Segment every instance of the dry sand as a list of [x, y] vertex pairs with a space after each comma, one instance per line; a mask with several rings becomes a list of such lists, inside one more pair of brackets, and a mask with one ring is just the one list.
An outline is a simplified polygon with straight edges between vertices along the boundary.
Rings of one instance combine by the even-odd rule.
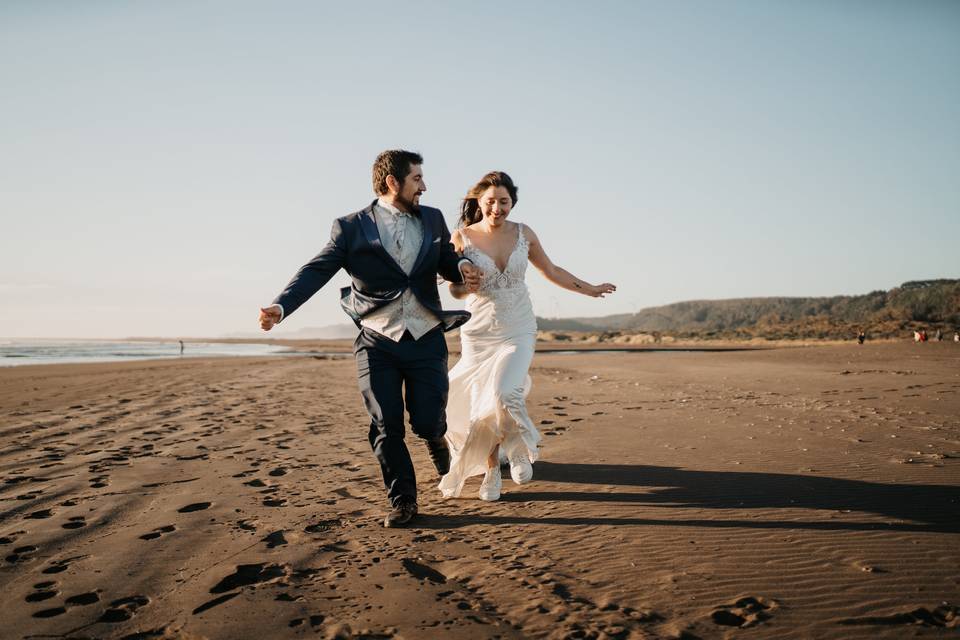
[[291, 637], [446, 638], [862, 638], [943, 637], [957, 634], [960, 592], [960, 347], [952, 344], [871, 344], [716, 353], [540, 354], [534, 362], [530, 412], [546, 436], [533, 484], [518, 488], [507, 481], [502, 501], [484, 504], [475, 498], [479, 479], [471, 480], [462, 499], [444, 501], [435, 490], [436, 478], [421, 442], [409, 442], [420, 476], [421, 516], [410, 530], [383, 530], [384, 490], [371, 452], [352, 359], [276, 358], [25, 367], [0, 370], [0, 535], [3, 638], [282, 638]]

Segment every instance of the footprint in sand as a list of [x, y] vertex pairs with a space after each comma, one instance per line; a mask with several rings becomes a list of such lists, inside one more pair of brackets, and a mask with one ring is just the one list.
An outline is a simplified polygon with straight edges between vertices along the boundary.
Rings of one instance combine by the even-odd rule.
[[917, 625], [926, 627], [957, 628], [960, 624], [960, 607], [944, 603], [934, 608], [921, 607], [910, 611], [884, 616], [874, 616], [843, 619], [838, 622], [843, 625], [882, 625], [886, 626], [901, 625]]
[[260, 541], [267, 543], [267, 548], [274, 548], [280, 546], [287, 545], [288, 543], [284, 536], [284, 530], [279, 530], [269, 534]]
[[72, 562], [78, 560], [86, 559], [89, 556], [77, 556], [52, 562], [50, 566], [42, 570], [42, 574], [53, 574], [60, 573], [69, 569]]
[[333, 528], [342, 526], [342, 522], [338, 519], [330, 519], [328, 520], [322, 520], [305, 527], [304, 531], [308, 533], [323, 533], [332, 530]]
[[113, 623], [117, 623], [129, 620], [133, 617], [138, 609], [147, 605], [150, 601], [148, 597], [140, 595], [135, 595], [111, 601], [109, 608], [99, 617], [98, 622]]
[[45, 509], [33, 512], [23, 517], [26, 519], [43, 519], [50, 518], [54, 512], [50, 509]]
[[70, 568], [70, 565], [66, 563], [55, 563], [43, 570], [43, 573], [60, 573]]
[[444, 584], [448, 581], [446, 576], [433, 568], [409, 558], [405, 558], [401, 560], [403, 568], [414, 577], [420, 580], [427, 580], [436, 584]]
[[237, 525], [240, 529], [247, 531], [256, 531], [259, 521], [255, 519], [253, 520], [246, 519], [238, 522]]
[[175, 525], [170, 525], [162, 526], [155, 529], [149, 533], [139, 536], [140, 539], [147, 540], [153, 540], [158, 538], [167, 533], [170, 533], [176, 530]]
[[99, 602], [100, 598], [98, 593], [94, 592], [88, 592], [69, 597], [65, 600], [65, 604], [77, 606], [87, 606]]
[[0, 545], [7, 545], [12, 544], [16, 541], [19, 536], [24, 534], [27, 532], [22, 530], [11, 533], [6, 536], [0, 538]]
[[[55, 589], [37, 589], [25, 597], [25, 601], [30, 603], [39, 602], [55, 597], [59, 594], [59, 591]], [[46, 583], [51, 585], [56, 583]]]
[[[309, 617], [309, 624], [312, 626], [318, 626], [322, 624], [326, 618], [324, 615], [316, 614]], [[296, 618], [288, 621], [288, 627], [294, 628], [303, 625], [307, 620], [303, 618]], [[348, 637], [345, 635], [333, 634], [329, 637], [334, 637], [338, 638], [343, 637]]]
[[38, 547], [34, 545], [25, 545], [20, 547], [15, 548], [12, 553], [5, 558], [6, 562], [11, 564], [15, 564], [28, 561], [33, 559], [33, 555], [38, 549]]
[[68, 522], [60, 526], [65, 529], [76, 529], [81, 528], [87, 526], [84, 516], [76, 516], [74, 517], [70, 517]]
[[290, 569], [285, 565], [259, 563], [261, 564], [237, 565], [234, 573], [227, 576], [210, 589], [210, 593], [214, 594], [225, 593], [244, 586], [278, 580], [287, 576]]
[[199, 453], [201, 454], [178, 456], [180, 455], [176, 456], [176, 460], [181, 461], [204, 460], [209, 460], [209, 454], [205, 453]]
[[340, 462], [338, 463], [334, 463], [327, 466], [330, 466], [342, 468], [352, 472], [356, 472], [361, 470], [361, 468], [353, 463], [347, 462]]
[[425, 534], [423, 535], [417, 536], [412, 539], [412, 542], [417, 543], [432, 542], [437, 540], [436, 536], [432, 534]]
[[192, 611], [192, 615], [198, 615], [204, 612], [228, 601], [229, 601], [241, 594], [238, 592], [232, 592], [206, 602], [197, 607]]
[[202, 502], [198, 503], [192, 503], [178, 509], [178, 513], [187, 513], [194, 512], [202, 510], [209, 508], [212, 504], [211, 502]]
[[753, 626], [772, 617], [770, 611], [778, 606], [778, 602], [758, 597], [747, 596], [738, 600], [734, 604], [722, 605], [710, 614], [711, 620], [717, 625], [745, 628]]

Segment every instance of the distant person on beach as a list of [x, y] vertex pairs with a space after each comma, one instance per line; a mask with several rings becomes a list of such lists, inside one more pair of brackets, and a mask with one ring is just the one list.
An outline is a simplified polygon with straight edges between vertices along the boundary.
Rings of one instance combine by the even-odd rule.
[[942, 341], [943, 338], [941, 329], [938, 328], [935, 334], [935, 340], [939, 342]]
[[509, 221], [508, 217], [518, 201], [518, 189], [506, 173], [496, 171], [487, 174], [468, 191], [461, 208], [460, 224], [452, 236], [453, 245], [483, 271], [483, 277], [478, 290], [471, 290], [460, 284], [450, 284], [450, 292], [458, 299], [466, 298], [466, 307], [472, 317], [461, 329], [461, 358], [450, 373], [447, 438], [454, 454], [449, 470], [438, 486], [445, 497], [459, 496], [467, 477], [484, 474], [479, 493], [480, 500], [499, 500], [502, 486], [500, 450], [509, 463], [511, 479], [517, 484], [528, 483], [533, 477], [533, 462], [537, 459], [540, 436], [526, 411], [525, 400], [530, 390], [529, 368], [533, 357], [537, 331], [536, 320], [524, 278], [528, 260], [549, 280], [564, 289], [594, 297], [602, 297], [615, 291], [616, 287], [608, 283], [592, 285], [554, 264], [548, 257], [537, 235], [526, 224]]
[[960, 342], [960, 332], [955, 332], [954, 337], [954, 342]]
[[184, 351], [184, 342], [181, 340], [179, 340], [179, 351], [180, 355], [183, 355]]
[[458, 255], [450, 241], [450, 234], [440, 210], [418, 204], [425, 187], [422, 168], [423, 159], [418, 153], [390, 149], [378, 155], [373, 167], [373, 184], [377, 199], [361, 210], [333, 221], [330, 240], [320, 253], [301, 268], [274, 302], [260, 310], [260, 326], [267, 331], [295, 311], [343, 268], [352, 277], [352, 286], [341, 289], [341, 306], [361, 330], [354, 346], [361, 394], [370, 417], [369, 442], [379, 462], [391, 508], [384, 520], [384, 527], [406, 526], [418, 513], [415, 470], [404, 439], [404, 411], [408, 412], [412, 431], [424, 440], [439, 476], [448, 472], [450, 456], [444, 437], [447, 427], [445, 410], [448, 390], [447, 347], [443, 333], [461, 325], [471, 317], [468, 312], [442, 310], [437, 285], [437, 274], [472, 291], [478, 287], [481, 274], [470, 261]]
[[866, 335], [865, 333], [862, 329], [858, 334], [857, 338], [858, 344], [864, 344], [864, 343], [866, 339]]

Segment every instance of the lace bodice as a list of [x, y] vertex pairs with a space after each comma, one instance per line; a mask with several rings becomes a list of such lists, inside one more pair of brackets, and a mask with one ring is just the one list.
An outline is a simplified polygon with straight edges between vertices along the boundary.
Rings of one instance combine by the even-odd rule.
[[463, 254], [482, 270], [484, 274], [478, 294], [492, 296], [503, 290], [520, 289], [525, 290], [525, 273], [528, 260], [529, 244], [524, 232], [524, 226], [520, 223], [516, 244], [508, 259], [505, 269], [501, 271], [491, 257], [474, 245], [466, 234], [460, 234], [464, 244]]

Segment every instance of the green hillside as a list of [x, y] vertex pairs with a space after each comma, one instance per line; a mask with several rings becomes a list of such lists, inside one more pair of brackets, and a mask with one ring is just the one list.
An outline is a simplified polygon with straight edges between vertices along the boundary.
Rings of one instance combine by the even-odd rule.
[[658, 333], [684, 337], [767, 337], [773, 339], [812, 338], [846, 338], [862, 328], [872, 336], [897, 336], [921, 328], [951, 332], [960, 328], [960, 279], [910, 281], [888, 291], [875, 291], [864, 295], [809, 298], [779, 297], [689, 301], [644, 309], [634, 314], [623, 314], [594, 318], [538, 319], [539, 329], [547, 331], [612, 331], [628, 333]]

